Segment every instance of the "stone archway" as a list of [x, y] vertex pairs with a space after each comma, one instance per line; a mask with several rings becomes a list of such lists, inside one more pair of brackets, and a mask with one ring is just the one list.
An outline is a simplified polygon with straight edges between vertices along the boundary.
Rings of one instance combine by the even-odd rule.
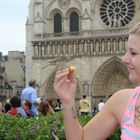
[[133, 85], [128, 78], [128, 74], [127, 69], [123, 64], [121, 61], [121, 59], [115, 56], [108, 60], [103, 64], [102, 65], [95, 74], [93, 78], [91, 90], [94, 101], [94, 102], [98, 103], [101, 98], [109, 97], [108, 96], [113, 94], [115, 92], [121, 89], [125, 88], [129, 88], [133, 87]]

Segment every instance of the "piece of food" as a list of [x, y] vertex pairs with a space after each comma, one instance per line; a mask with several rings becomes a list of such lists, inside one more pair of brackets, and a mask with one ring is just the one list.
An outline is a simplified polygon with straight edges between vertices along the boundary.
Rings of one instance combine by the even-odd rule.
[[70, 73], [74, 72], [76, 68], [74, 66], [70, 66], [69, 69], [69, 70]]

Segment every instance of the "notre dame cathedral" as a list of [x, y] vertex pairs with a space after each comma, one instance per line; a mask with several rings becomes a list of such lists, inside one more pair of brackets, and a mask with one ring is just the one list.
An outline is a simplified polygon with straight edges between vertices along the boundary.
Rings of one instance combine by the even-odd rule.
[[83, 94], [88, 96], [93, 104], [95, 104], [102, 98], [106, 97], [120, 89], [133, 87], [135, 85], [129, 81], [126, 67], [122, 64], [121, 59], [127, 49], [128, 31], [133, 25], [140, 21], [140, 0], [30, 0], [29, 9], [29, 14], [26, 25], [26, 84], [31, 79], [36, 79], [38, 86], [38, 91], [40, 96], [44, 96], [45, 98], [54, 100], [58, 98], [54, 92], [53, 84], [55, 73], [60, 67], [74, 65], [76, 68], [77, 88], [76, 99], [79, 100]]

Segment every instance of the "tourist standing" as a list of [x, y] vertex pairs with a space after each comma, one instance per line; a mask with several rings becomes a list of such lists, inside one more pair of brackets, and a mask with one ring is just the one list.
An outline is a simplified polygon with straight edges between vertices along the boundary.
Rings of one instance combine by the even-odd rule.
[[24, 88], [21, 94], [21, 101], [24, 102], [22, 101], [26, 100], [30, 101], [32, 105], [31, 110], [34, 114], [34, 116], [38, 116], [38, 103], [37, 98], [38, 100], [37, 92], [35, 88], [36, 86], [36, 81], [35, 80], [31, 80], [30, 79], [29, 84], [25, 89]]
[[86, 114], [85, 115], [89, 114], [90, 110], [90, 102], [89, 101], [86, 97], [86, 95], [83, 95], [83, 98], [79, 101], [80, 109], [80, 114], [82, 115]]
[[54, 111], [58, 112], [56, 111], [61, 111], [62, 109], [62, 104], [60, 100], [61, 99], [57, 99], [57, 100], [54, 110]]
[[103, 108], [105, 104], [102, 99], [101, 99], [99, 103], [98, 104], [98, 111], [101, 111]]

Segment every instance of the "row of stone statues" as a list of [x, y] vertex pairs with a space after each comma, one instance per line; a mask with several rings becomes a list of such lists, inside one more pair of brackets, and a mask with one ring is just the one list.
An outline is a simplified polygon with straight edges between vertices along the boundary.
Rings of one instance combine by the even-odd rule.
[[125, 51], [125, 47], [127, 42], [127, 38], [115, 38], [111, 39], [99, 39], [93, 40], [75, 41], [53, 42], [44, 42], [40, 43], [37, 42], [33, 44], [34, 54], [35, 57], [53, 57], [66, 55], [66, 54], [70, 56], [89, 55], [91, 54], [96, 55], [101, 54], [124, 53]]

